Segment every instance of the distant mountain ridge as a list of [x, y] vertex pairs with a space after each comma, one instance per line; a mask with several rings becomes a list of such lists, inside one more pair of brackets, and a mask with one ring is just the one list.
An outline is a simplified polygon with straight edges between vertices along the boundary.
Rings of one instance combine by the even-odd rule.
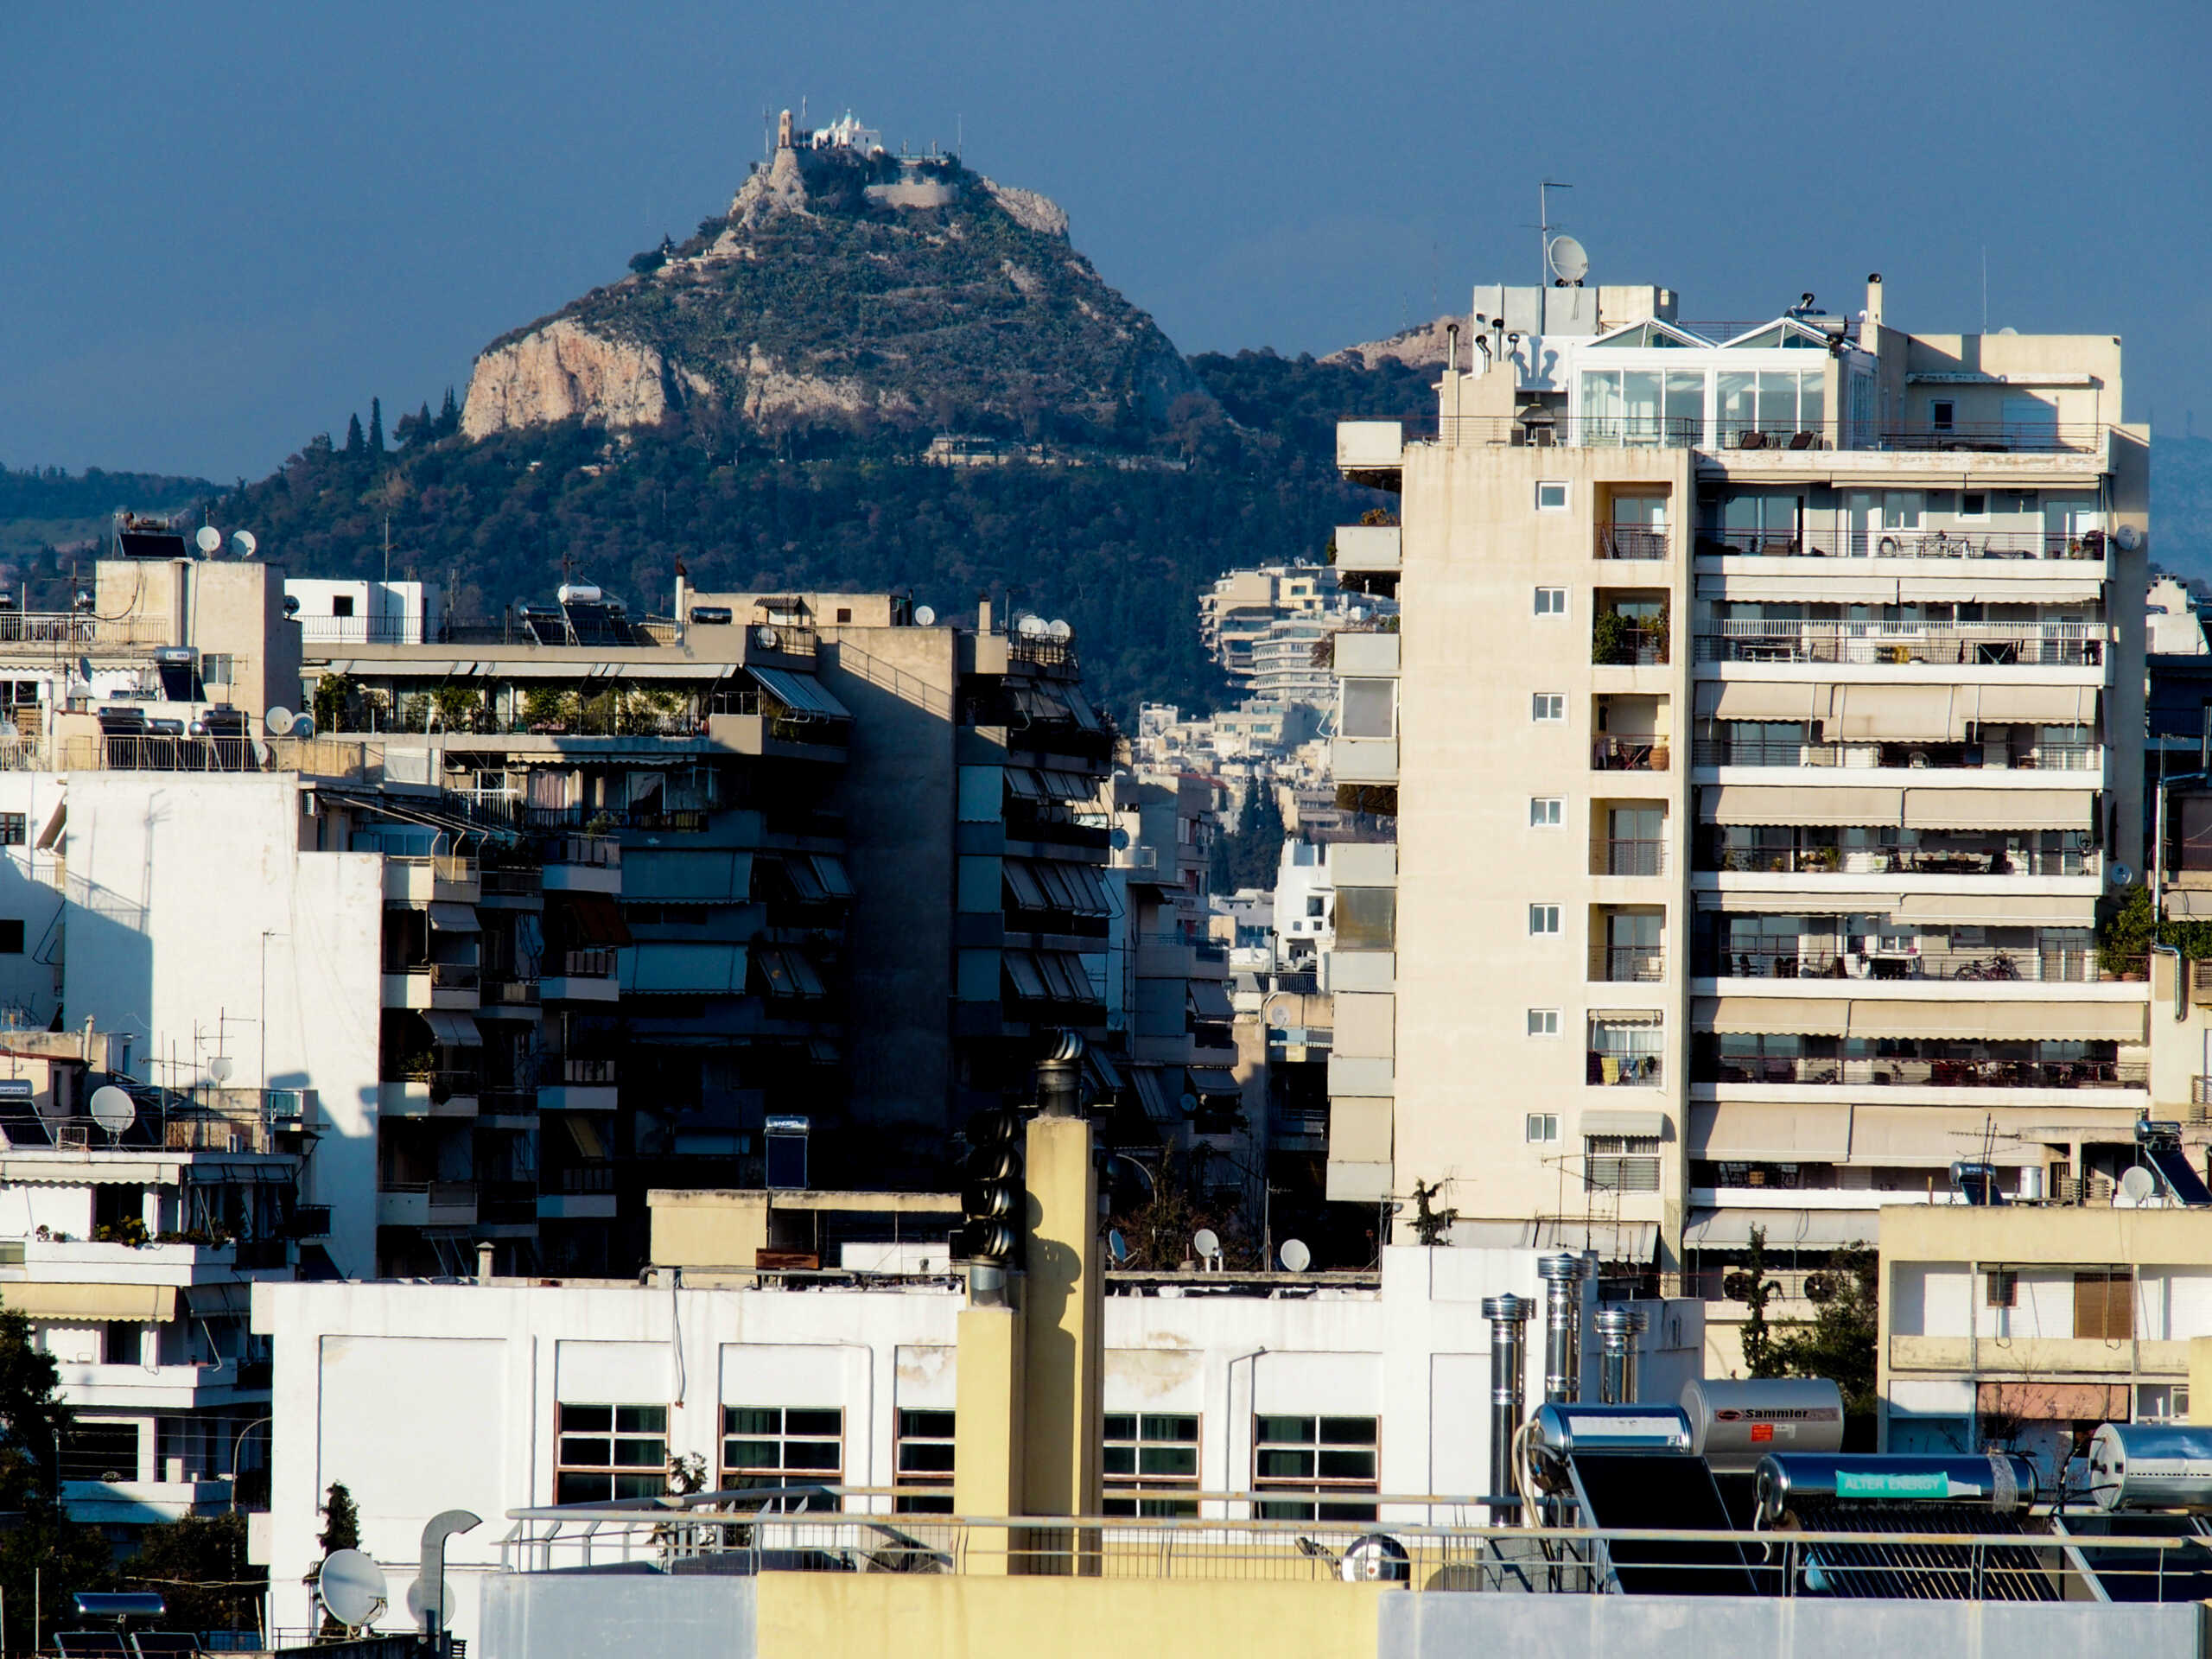
[[799, 428], [927, 432], [952, 429], [1082, 442], [1136, 440], [1179, 398], [1205, 392], [1154, 321], [1106, 284], [1067, 239], [1067, 216], [1045, 196], [1000, 185], [948, 157], [906, 158], [842, 143], [815, 148], [800, 134], [743, 182], [723, 218], [704, 220], [693, 238], [639, 255], [630, 274], [490, 343], [474, 362], [461, 429], [474, 439], [575, 419], [613, 430], [650, 426], [689, 411], [730, 416], [759, 433]]

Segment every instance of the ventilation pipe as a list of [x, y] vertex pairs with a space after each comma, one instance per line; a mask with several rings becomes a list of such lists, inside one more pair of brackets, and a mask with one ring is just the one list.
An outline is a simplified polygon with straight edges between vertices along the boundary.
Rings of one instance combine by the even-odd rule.
[[1638, 1390], [1638, 1338], [1649, 1326], [1649, 1313], [1642, 1308], [1628, 1306], [1604, 1309], [1595, 1315], [1594, 1325], [1602, 1344], [1599, 1384], [1601, 1403], [1618, 1405], [1635, 1404]]
[[1572, 1253], [1561, 1252], [1541, 1257], [1537, 1270], [1545, 1285], [1545, 1400], [1547, 1404], [1573, 1404], [1580, 1401], [1582, 1259]]
[[1085, 1045], [1079, 1033], [1063, 1030], [1053, 1050], [1036, 1065], [1036, 1087], [1038, 1104], [1043, 1116], [1072, 1117], [1081, 1116], [1080, 1077]]
[[1514, 1470], [1514, 1446], [1524, 1414], [1525, 1345], [1524, 1326], [1535, 1306], [1531, 1300], [1510, 1294], [1483, 1299], [1482, 1313], [1491, 1323], [1491, 1389], [1490, 1487], [1489, 1503], [1493, 1525], [1510, 1525], [1519, 1508]]

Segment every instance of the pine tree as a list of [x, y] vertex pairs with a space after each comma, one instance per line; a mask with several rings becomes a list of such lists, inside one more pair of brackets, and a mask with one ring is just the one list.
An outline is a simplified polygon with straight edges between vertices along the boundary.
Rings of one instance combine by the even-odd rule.
[[344, 452], [350, 455], [358, 455], [363, 453], [365, 448], [365, 438], [358, 413], [350, 416]]
[[449, 385], [445, 391], [438, 422], [438, 435], [442, 437], [453, 435], [460, 430], [461, 415], [453, 387]]
[[319, 1509], [326, 1522], [318, 1541], [325, 1557], [340, 1550], [359, 1548], [359, 1538], [358, 1509], [346, 1484], [334, 1482], [327, 1489], [325, 1503]]
[[381, 414], [380, 398], [372, 397], [372, 415], [367, 437], [368, 447], [372, 455], [382, 456], [385, 452], [385, 433]]

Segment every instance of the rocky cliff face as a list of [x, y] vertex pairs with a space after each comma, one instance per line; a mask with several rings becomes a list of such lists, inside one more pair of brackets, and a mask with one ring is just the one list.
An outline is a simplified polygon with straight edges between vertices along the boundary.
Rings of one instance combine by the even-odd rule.
[[1380, 340], [1352, 345], [1319, 359], [1325, 365], [1371, 368], [1387, 359], [1414, 368], [1442, 367], [1447, 358], [1447, 326], [1455, 323], [1460, 325], [1462, 358], [1470, 348], [1467, 317], [1446, 315], [1424, 324], [1410, 327]]
[[1154, 321], [1105, 284], [1068, 241], [1066, 214], [1043, 195], [995, 183], [950, 162], [783, 148], [737, 191], [728, 213], [650, 270], [597, 290], [489, 346], [477, 359], [462, 416], [472, 438], [573, 418], [612, 428], [656, 425], [690, 408], [721, 408], [766, 429], [791, 425], [970, 429], [1085, 437], [1166, 410], [1179, 397], [1206, 394]]

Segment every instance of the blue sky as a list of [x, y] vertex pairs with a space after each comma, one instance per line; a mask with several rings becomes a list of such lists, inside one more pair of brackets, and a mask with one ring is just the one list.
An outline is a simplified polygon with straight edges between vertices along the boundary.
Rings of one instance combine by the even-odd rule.
[[1694, 318], [1765, 316], [1809, 289], [1833, 309], [1857, 309], [1867, 271], [1884, 271], [1892, 323], [1932, 332], [1980, 326], [1986, 249], [1989, 326], [2124, 336], [2128, 417], [2212, 433], [2212, 7], [2087, 0], [1881, 0], [1820, 9], [1749, 4], [1245, 3], [842, 5], [389, 0], [374, 7], [12, 3], [1, 8], [0, 461], [259, 475], [380, 394], [388, 418], [465, 380], [480, 345], [620, 272], [629, 254], [721, 209], [760, 145], [762, 110], [806, 99], [817, 117], [850, 105], [895, 143], [964, 143], [970, 165], [1059, 200], [1080, 248], [1185, 349], [1327, 350], [1465, 304], [1472, 282], [1534, 278], [1538, 179], [1572, 181], [1556, 213], [1592, 250], [1593, 278], [1669, 283]]

